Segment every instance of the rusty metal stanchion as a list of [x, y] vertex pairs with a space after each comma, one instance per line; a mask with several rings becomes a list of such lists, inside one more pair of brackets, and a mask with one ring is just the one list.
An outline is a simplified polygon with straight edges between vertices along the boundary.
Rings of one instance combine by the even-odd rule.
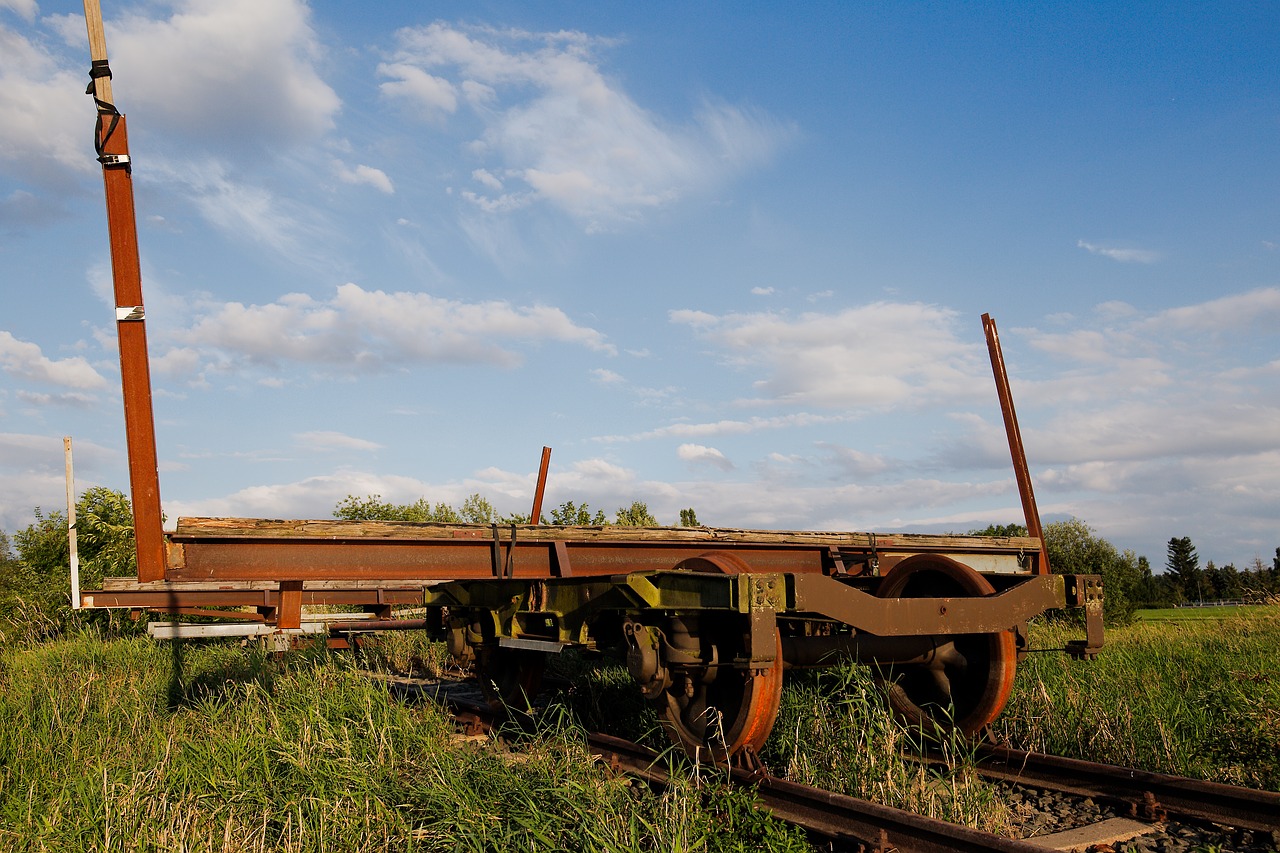
[[530, 518], [530, 524], [535, 525], [539, 524], [549, 466], [551, 447], [543, 446], [539, 472], [535, 490], [534, 500]]
[[994, 319], [988, 314], [983, 314], [982, 319], [1014, 469], [1029, 535], [1040, 540], [1041, 544], [1037, 570], [1037, 574], [1050, 574], [1050, 568], [1039, 515], [1004, 362]]
[[164, 580], [165, 560], [156, 447], [134, 201], [125, 118], [114, 105], [101, 11], [98, 0], [84, 0], [91, 59], [89, 94], [93, 96], [98, 111], [94, 142], [103, 171], [113, 277], [135, 536], [139, 581]]

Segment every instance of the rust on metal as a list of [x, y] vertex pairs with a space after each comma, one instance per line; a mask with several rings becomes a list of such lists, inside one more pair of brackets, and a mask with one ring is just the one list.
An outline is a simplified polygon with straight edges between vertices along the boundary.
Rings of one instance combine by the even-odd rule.
[[130, 158], [125, 117], [116, 110], [113, 100], [101, 13], [97, 0], [84, 0], [91, 53], [91, 89], [98, 107], [95, 141], [102, 165], [115, 301], [136, 549], [139, 580], [161, 580], [165, 574], [164, 544], [155, 435]]
[[1047, 551], [1044, 544], [1041, 523], [1009, 383], [995, 321], [990, 315], [983, 313], [982, 318], [990, 357], [1014, 469], [1029, 536], [1041, 541], [1036, 571], [1040, 574], [1047, 574], [1051, 571]]
[[533, 504], [530, 517], [530, 525], [539, 525], [549, 467], [551, 452], [551, 447], [543, 446], [538, 476], [536, 484]]

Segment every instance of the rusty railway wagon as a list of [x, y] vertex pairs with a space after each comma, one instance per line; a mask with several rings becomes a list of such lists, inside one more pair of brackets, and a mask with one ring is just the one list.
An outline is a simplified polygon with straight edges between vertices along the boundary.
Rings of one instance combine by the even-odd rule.
[[[331, 633], [435, 627], [459, 661], [475, 664], [493, 700], [517, 708], [536, 692], [547, 656], [568, 649], [621, 652], [640, 692], [652, 702], [676, 744], [721, 760], [762, 746], [778, 711], [784, 669], [852, 659], [874, 666], [897, 712], [918, 723], [936, 720], [974, 734], [996, 718], [1008, 699], [1030, 619], [1053, 608], [1083, 608], [1086, 634], [1067, 651], [1088, 658], [1102, 646], [1100, 580], [1093, 576], [1050, 573], [994, 322], [984, 315], [986, 335], [1030, 537], [1014, 538], [692, 528], [492, 526], [183, 517], [172, 534], [163, 532], [131, 171], [124, 117], [115, 109], [98, 0], [86, 0], [97, 155], [104, 173], [138, 563], [138, 579], [114, 579], [82, 596], [83, 605], [258, 621], [260, 628], [280, 634], [302, 630], [306, 605], [343, 605], [373, 617], [329, 624]], [[549, 453], [545, 449], [531, 519], [539, 519]], [[398, 604], [426, 608], [430, 618], [397, 619]]]

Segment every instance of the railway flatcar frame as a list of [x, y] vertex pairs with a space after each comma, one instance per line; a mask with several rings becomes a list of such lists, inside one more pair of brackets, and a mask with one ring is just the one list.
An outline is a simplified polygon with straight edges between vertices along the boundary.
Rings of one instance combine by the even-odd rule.
[[[784, 667], [822, 666], [842, 658], [871, 664], [899, 714], [922, 725], [947, 724], [974, 735], [996, 718], [1011, 693], [1016, 662], [1026, 649], [1026, 621], [1053, 608], [1081, 608], [1086, 635], [1066, 648], [1077, 657], [1092, 657], [1102, 646], [1102, 586], [1098, 576], [1051, 574], [994, 319], [982, 318], [1029, 536], [1023, 537], [937, 536], [688, 528], [573, 527], [180, 518], [173, 533], [163, 531], [140, 268], [125, 116], [115, 106], [98, 1], [85, 0], [91, 60], [89, 91], [98, 109], [94, 143], [102, 167], [110, 241], [138, 572], [137, 579], [110, 579], [81, 597], [82, 605], [257, 622], [277, 633], [301, 631], [303, 605], [325, 604], [361, 608], [374, 618], [330, 624], [330, 634], [423, 627], [435, 629], [458, 660], [475, 664], [493, 703], [521, 714], [535, 695], [547, 655], [572, 647], [592, 653], [615, 648], [676, 743], [693, 753], [724, 759], [760, 748], [777, 715]], [[538, 521], [550, 451], [544, 449], [531, 518]], [[426, 607], [427, 619], [397, 619], [397, 604]]]

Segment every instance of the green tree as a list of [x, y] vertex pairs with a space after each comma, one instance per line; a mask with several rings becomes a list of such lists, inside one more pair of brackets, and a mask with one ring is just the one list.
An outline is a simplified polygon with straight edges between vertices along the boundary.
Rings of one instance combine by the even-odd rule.
[[334, 508], [333, 514], [335, 518], [357, 521], [369, 520], [419, 522], [458, 523], [463, 520], [458, 512], [451, 506], [442, 502], [432, 505], [423, 497], [411, 504], [394, 504], [382, 500], [381, 494], [374, 494], [361, 499], [350, 494]]
[[1160, 606], [1165, 600], [1165, 593], [1159, 579], [1155, 577], [1149, 561], [1147, 557], [1142, 556], [1138, 558], [1139, 581], [1134, 596], [1135, 604], [1148, 607]]
[[1134, 609], [1134, 596], [1142, 577], [1137, 556], [1131, 551], [1120, 551], [1108, 541], [1100, 537], [1083, 521], [1074, 518], [1050, 524], [1044, 528], [1045, 545], [1049, 556], [1050, 565], [1055, 573], [1074, 574], [1098, 574], [1102, 576], [1104, 596], [1104, 615], [1108, 622], [1122, 624], [1131, 620]]
[[1029, 536], [1027, 526], [1015, 523], [1003, 524], [1005, 525], [992, 524], [985, 528], [978, 530], [973, 530], [969, 531], [969, 535], [994, 537], [1024, 537]]
[[1236, 600], [1244, 598], [1245, 592], [1243, 579], [1240, 573], [1233, 563], [1229, 563], [1219, 569], [1221, 576], [1221, 586], [1218, 591], [1219, 599]]
[[14, 555], [9, 538], [4, 531], [0, 531], [0, 641], [17, 636], [18, 632], [15, 623], [23, 604], [24, 598], [35, 588], [34, 579], [29, 568]]
[[556, 525], [573, 526], [602, 526], [608, 523], [603, 511], [597, 510], [593, 513], [587, 503], [577, 505], [572, 501], [566, 501], [551, 512], [551, 523]]
[[696, 511], [692, 508], [680, 509], [680, 527], [697, 527], [701, 526], [697, 518]]
[[102, 487], [94, 487], [85, 491], [77, 502], [76, 514], [77, 545], [82, 585], [96, 588], [104, 576], [137, 576], [136, 550], [131, 502], [122, 492]]
[[[17, 554], [0, 561], [5, 566], [0, 578], [0, 619], [8, 621], [8, 628], [0, 627], [0, 633], [26, 639], [36, 639], [53, 636], [79, 621], [71, 609], [69, 541], [66, 515], [59, 510], [46, 514], [38, 506], [34, 511], [35, 521], [14, 534], [12, 542]], [[100, 587], [103, 576], [136, 576], [136, 558], [131, 504], [123, 492], [95, 486], [85, 491], [76, 502], [77, 547], [82, 588]]]
[[660, 526], [657, 520], [650, 512], [645, 502], [635, 501], [628, 507], [618, 509], [615, 518], [615, 524], [620, 526], [643, 527], [656, 527]]
[[490, 502], [477, 493], [473, 493], [464, 500], [459, 514], [465, 522], [480, 524], [491, 524], [498, 518]]
[[1255, 555], [1248, 567], [1242, 574], [1241, 581], [1245, 597], [1255, 600], [1261, 600], [1280, 591], [1272, 582], [1272, 569], [1267, 566], [1260, 557]]
[[1168, 541], [1166, 568], [1174, 583], [1175, 588], [1184, 601], [1198, 601], [1204, 599], [1204, 574], [1199, 564], [1199, 559], [1190, 537], [1173, 537]]

